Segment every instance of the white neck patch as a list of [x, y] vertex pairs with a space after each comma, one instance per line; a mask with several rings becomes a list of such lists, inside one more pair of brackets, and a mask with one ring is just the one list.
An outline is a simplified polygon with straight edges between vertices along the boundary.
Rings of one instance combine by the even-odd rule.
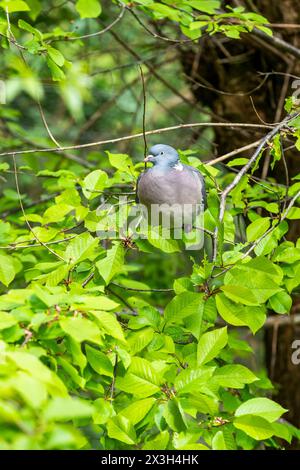
[[181, 171], [183, 170], [183, 166], [180, 162], [178, 163], [175, 165], [174, 164], [174, 169], [177, 171]]

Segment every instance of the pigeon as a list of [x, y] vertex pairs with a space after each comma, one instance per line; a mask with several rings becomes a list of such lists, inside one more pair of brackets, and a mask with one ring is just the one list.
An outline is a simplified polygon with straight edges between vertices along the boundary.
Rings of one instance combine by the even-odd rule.
[[184, 228], [185, 233], [191, 231], [195, 218], [200, 211], [204, 209], [206, 198], [204, 178], [200, 172], [194, 167], [181, 163], [177, 152], [173, 147], [163, 144], [157, 144], [151, 147], [149, 155], [145, 158], [144, 162], [151, 162], [153, 166], [141, 173], [137, 181], [136, 196], [137, 201], [146, 207], [151, 225], [155, 225], [153, 219], [157, 222], [160, 215], [160, 221], [169, 218], [173, 227], [179, 227]]

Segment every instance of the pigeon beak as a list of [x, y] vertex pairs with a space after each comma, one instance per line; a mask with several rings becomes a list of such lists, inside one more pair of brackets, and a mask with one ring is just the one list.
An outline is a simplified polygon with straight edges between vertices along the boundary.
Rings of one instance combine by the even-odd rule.
[[154, 157], [154, 156], [150, 154], [144, 158], [144, 162], [151, 162]]

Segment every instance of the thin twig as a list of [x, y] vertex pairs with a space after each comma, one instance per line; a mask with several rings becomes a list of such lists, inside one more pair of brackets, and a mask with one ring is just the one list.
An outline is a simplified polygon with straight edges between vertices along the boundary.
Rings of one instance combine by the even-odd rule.
[[288, 116], [281, 122], [270, 131], [261, 141], [261, 142], [252, 156], [248, 161], [241, 169], [237, 174], [231, 183], [222, 191], [221, 196], [220, 206], [219, 213], [219, 225], [217, 225], [214, 232], [213, 261], [216, 261], [217, 255], [219, 226], [223, 221], [226, 205], [226, 201], [229, 194], [236, 186], [240, 182], [241, 178], [245, 175], [254, 163], [259, 157], [267, 142], [271, 140], [290, 120], [299, 115], [299, 113], [295, 113]]
[[[248, 257], [250, 254], [259, 244], [265, 237], [271, 233], [277, 228], [280, 223], [286, 219], [290, 211], [296, 202], [299, 197], [300, 199], [300, 189], [291, 200], [289, 204], [281, 216], [278, 220], [277, 223], [272, 226], [260, 237], [253, 243], [252, 243], [250, 248], [246, 251], [240, 259], [240, 261], [241, 261]], [[227, 267], [217, 274], [213, 276], [211, 276], [215, 278], [220, 276], [224, 274], [228, 271], [231, 270], [234, 265], [232, 265]]]
[[116, 351], [115, 353], [115, 361], [113, 371], [113, 376], [110, 388], [110, 399], [111, 401], [114, 399], [115, 385], [116, 378], [117, 374], [118, 362], [118, 355]]
[[[146, 129], [146, 96], [145, 81], [142, 67], [139, 63], [139, 67], [141, 76], [142, 83], [143, 99], [143, 117], [142, 124], [143, 130], [144, 150], [144, 157], [146, 157], [148, 152], [147, 151]], [[145, 170], [147, 165], [145, 161]]]
[[[21, 249], [30, 248], [40, 247], [40, 243], [36, 244], [20, 245], [15, 243], [11, 243], [13, 244], [5, 246], [0, 246], [0, 249], [11, 250]], [[77, 236], [77, 234], [74, 235], [67, 238], [43, 243], [43, 246], [53, 245], [54, 244], [58, 244], [69, 241]]]
[[136, 313], [133, 307], [124, 299], [117, 293], [112, 290], [111, 289], [108, 285], [106, 288], [107, 292], [108, 291], [114, 296], [120, 300], [123, 304], [129, 308], [129, 310], [135, 314], [137, 314]]
[[214, 159], [203, 162], [207, 165], [214, 165], [225, 160], [226, 160], [231, 157], [239, 154], [243, 152], [251, 149], [255, 147], [260, 143], [262, 139], [260, 139], [248, 145], [247, 145], [234, 150], [223, 155]]
[[127, 6], [126, 8], [143, 28], [147, 32], [152, 36], [157, 39], [159, 39], [168, 42], [180, 44], [195, 42], [195, 39], [184, 39], [180, 40], [169, 38], [165, 36], [162, 36], [154, 32], [145, 24], [140, 20], [139, 16], [135, 13], [133, 9]]
[[66, 41], [73, 41], [92, 38], [92, 37], [96, 37], [102, 35], [107, 32], [115, 26], [123, 17], [126, 10], [126, 6], [120, 1], [118, 2], [122, 7], [121, 11], [115, 20], [110, 24], [103, 29], [97, 32], [80, 36], [64, 36], [59, 38], [55, 38], [48, 41], [48, 44], [51, 44], [55, 42]]
[[95, 272], [90, 273], [89, 275], [82, 284], [82, 288], [86, 288], [84, 287], [94, 278], [95, 274]]
[[117, 287], [121, 288], [125, 290], [131, 291], [142, 292], [172, 292], [175, 290], [172, 288], [154, 288], [144, 289], [136, 288], [132, 288], [125, 286], [119, 284], [114, 282], [111, 282], [111, 284]]
[[[132, 140], [138, 138], [144, 137], [143, 131], [139, 133], [125, 136], [117, 138], [104, 140], [69, 146], [63, 146], [59, 148], [48, 148], [30, 149], [17, 151], [12, 151], [0, 153], [0, 156], [9, 156], [25, 154], [52, 152], [63, 152], [67, 150], [73, 150], [85, 148], [89, 148], [103, 145]], [[199, 122], [193, 123], [180, 124], [168, 127], [151, 130], [145, 132], [146, 136], [168, 132], [180, 129], [204, 127], [216, 127], [235, 128], [258, 129], [272, 129], [273, 125], [267, 125], [247, 123], [212, 122]]]
[[25, 220], [27, 226], [30, 231], [33, 235], [37, 242], [41, 244], [43, 246], [51, 253], [58, 258], [63, 261], [65, 261], [66, 260], [50, 248], [43, 242], [38, 238], [31, 226], [26, 216], [26, 214], [24, 208], [20, 191], [17, 173], [17, 169], [15, 157], [13, 154], [13, 161], [15, 173], [15, 178], [16, 188], [18, 196], [20, 207]]
[[251, 34], [252, 34], [261, 38], [266, 42], [270, 44], [276, 48], [284, 52], [286, 52], [299, 59], [300, 57], [300, 49], [291, 44], [276, 36], [270, 36], [262, 31], [256, 28], [254, 28]]

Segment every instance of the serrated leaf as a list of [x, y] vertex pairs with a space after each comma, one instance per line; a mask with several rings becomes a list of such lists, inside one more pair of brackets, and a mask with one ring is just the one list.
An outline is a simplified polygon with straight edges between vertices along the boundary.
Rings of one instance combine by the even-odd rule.
[[111, 249], [107, 250], [107, 254], [105, 258], [97, 262], [96, 265], [99, 273], [105, 281], [107, 285], [114, 276], [120, 272], [123, 266], [124, 262], [124, 255], [125, 253], [123, 245], [120, 243], [115, 243]]
[[215, 368], [213, 367], [204, 367], [196, 369], [191, 369], [189, 368], [182, 370], [176, 378], [174, 383], [176, 391], [180, 394], [184, 394], [190, 392], [196, 392], [200, 390], [201, 386], [207, 384], [208, 380], [211, 378]]
[[164, 417], [167, 423], [170, 428], [171, 429], [176, 432], [180, 432], [186, 430], [186, 426], [187, 427], [183, 411], [179, 401], [175, 398], [171, 398], [173, 399], [168, 400], [167, 405], [165, 408], [164, 413]]
[[235, 326], [248, 326], [254, 334], [263, 326], [266, 318], [266, 310], [265, 306], [247, 306], [235, 303], [230, 300], [223, 294], [216, 294], [216, 303], [218, 311], [221, 317], [228, 323]]
[[259, 441], [263, 440], [268, 439], [274, 435], [274, 431], [271, 423], [261, 417], [257, 416], [242, 416], [233, 420], [233, 424], [236, 428], [241, 430], [254, 439]]
[[119, 415], [109, 419], [107, 423], [107, 430], [108, 436], [112, 438], [125, 443], [131, 445], [135, 444], [136, 440], [136, 436], [134, 428], [131, 422], [124, 416]]
[[174, 321], [178, 322], [182, 319], [188, 316], [198, 312], [200, 317], [201, 305], [203, 301], [203, 295], [198, 293], [190, 292], [183, 292], [172, 299], [166, 307], [165, 309], [164, 316], [167, 323], [174, 322]]
[[96, 324], [89, 320], [85, 318], [76, 317], [72, 316], [74, 317], [69, 317], [61, 318], [59, 322], [61, 327], [64, 332], [70, 336], [76, 341], [80, 342], [85, 341], [90, 341], [101, 345], [101, 337], [99, 329]]
[[142, 351], [152, 340], [153, 339], [154, 331], [152, 328], [148, 327], [137, 331], [133, 332], [127, 337], [127, 341], [130, 347], [130, 351], [132, 355], [134, 355], [138, 352]]
[[89, 312], [96, 318], [96, 321], [102, 330], [107, 334], [125, 343], [125, 339], [124, 334], [122, 328], [120, 324], [113, 313], [111, 313], [103, 311], [93, 311]]
[[226, 345], [228, 340], [227, 331], [227, 327], [226, 327], [207, 332], [202, 335], [199, 341], [197, 349], [197, 361], [200, 366], [210, 361], [215, 358], [218, 354]]
[[235, 416], [239, 417], [247, 415], [252, 415], [261, 417], [265, 420], [271, 423], [279, 419], [282, 414], [288, 411], [275, 402], [267, 398], [260, 397], [262, 398], [255, 398], [248, 400], [240, 405], [235, 412]]
[[145, 398], [147, 399], [138, 400], [123, 409], [119, 412], [119, 416], [123, 416], [128, 419], [129, 419], [132, 424], [135, 425], [139, 423], [149, 412], [153, 406], [156, 401], [154, 398]]
[[213, 376], [213, 382], [223, 387], [238, 388], [236, 389], [243, 388], [245, 384], [249, 384], [254, 382], [259, 379], [246, 367], [242, 365], [236, 364], [229, 364], [224, 366], [217, 369], [216, 370]]
[[105, 354], [98, 350], [89, 346], [90, 345], [86, 345], [85, 348], [88, 362], [93, 369], [95, 371], [100, 375], [105, 375], [111, 377], [113, 376], [113, 366], [111, 362]]
[[232, 285], [228, 284], [230, 285], [224, 285], [220, 288], [228, 298], [236, 302], [249, 306], [257, 306], [259, 303], [251, 289], [249, 289], [246, 287], [239, 285]]
[[94, 238], [88, 233], [82, 233], [70, 241], [68, 245], [64, 256], [69, 265], [73, 266], [81, 261], [82, 261], [90, 256], [96, 246], [98, 245], [99, 241], [98, 239]]
[[58, 398], [58, 397], [51, 400], [44, 410], [43, 416], [46, 421], [68, 421], [74, 419], [91, 417], [94, 411], [94, 407], [86, 401], [75, 398]]

